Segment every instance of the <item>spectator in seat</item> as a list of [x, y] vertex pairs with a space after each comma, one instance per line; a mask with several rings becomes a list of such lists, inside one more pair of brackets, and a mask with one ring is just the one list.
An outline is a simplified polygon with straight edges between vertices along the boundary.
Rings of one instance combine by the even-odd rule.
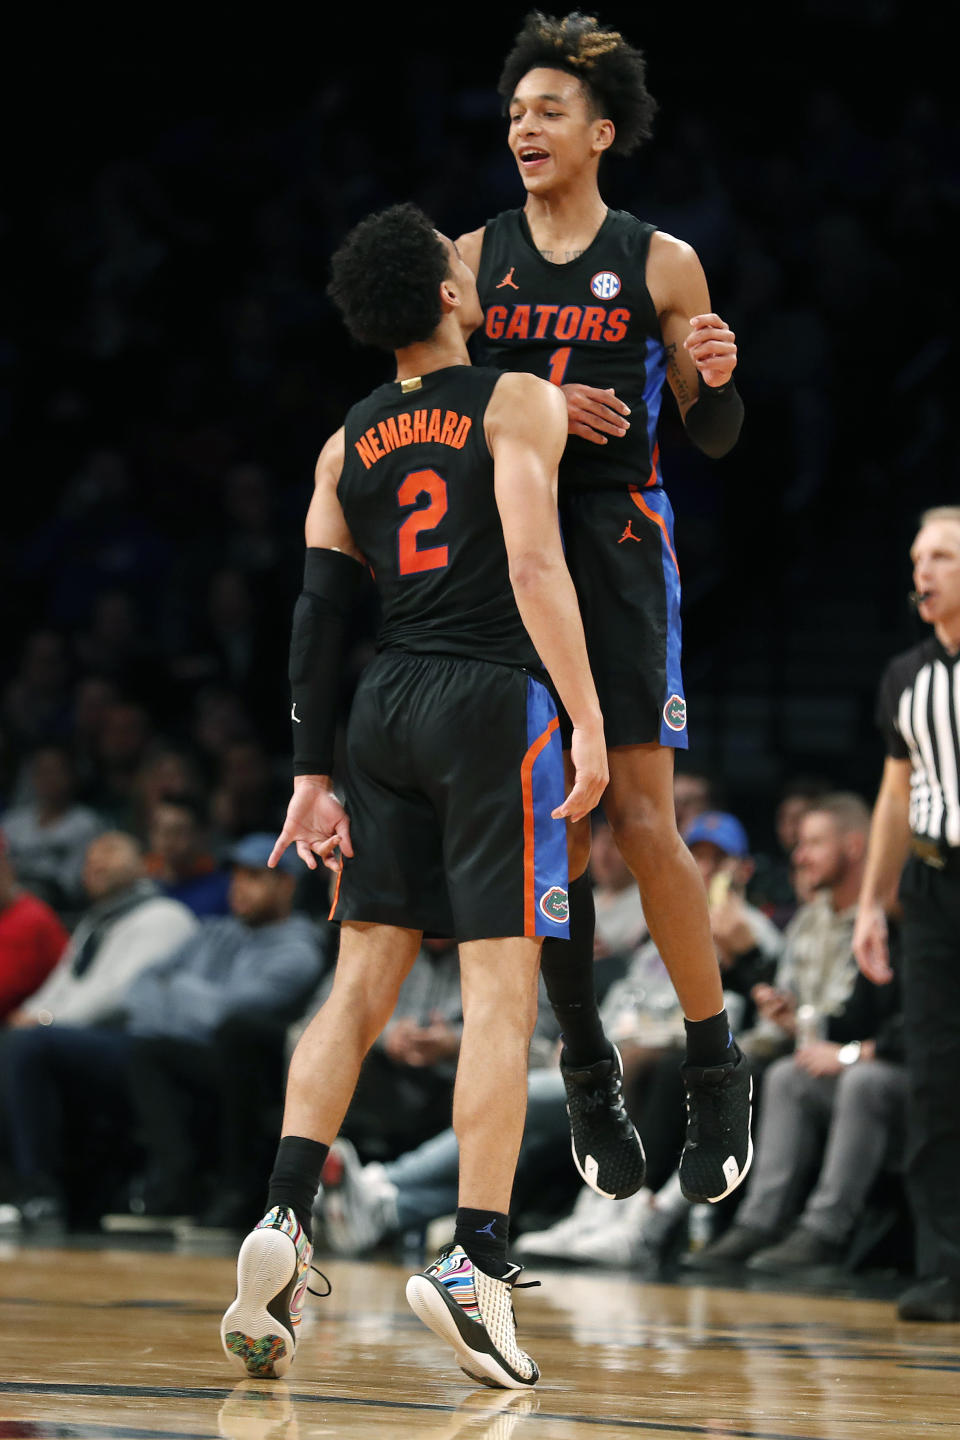
[[106, 1165], [114, 1174], [138, 1157], [142, 1178], [134, 1193], [136, 1215], [163, 1219], [198, 1214], [221, 1177], [220, 1094], [224, 1086], [256, 1089], [256, 1070], [220, 1075], [211, 1041], [220, 1026], [238, 1015], [290, 1023], [316, 984], [319, 960], [312, 924], [289, 910], [299, 861], [293, 854], [274, 871], [266, 867], [274, 837], [257, 833], [247, 837], [233, 850], [229, 917], [209, 917], [199, 925], [178, 901], [163, 900], [188, 916], [189, 930], [117, 995], [115, 1026], [52, 1026], [27, 1034], [6, 1056], [6, 1098], [20, 1189], [19, 1215], [22, 1220], [64, 1219], [89, 1209], [90, 1195], [71, 1193], [62, 1160], [65, 1127], [86, 1141], [95, 1122], [107, 1123]]
[[89, 842], [105, 828], [95, 811], [76, 802], [77, 783], [73, 762], [66, 748], [50, 744], [34, 751], [25, 769], [31, 798], [9, 810], [2, 820], [8, 846], [19, 880], [31, 893], [51, 906], [69, 926], [74, 923], [84, 902], [83, 879], [84, 860]]
[[[758, 985], [753, 992], [762, 1020], [751, 1036], [740, 1037], [741, 1048], [762, 1060], [777, 1052], [765, 1070], [753, 1169], [733, 1224], [719, 1239], [687, 1258], [691, 1267], [706, 1270], [743, 1265], [782, 1238], [784, 1228], [797, 1220], [803, 1194], [828, 1132], [833, 1160], [838, 1143], [850, 1144], [851, 1132], [864, 1138], [869, 1122], [868, 1096], [890, 1117], [898, 1106], [899, 1069], [892, 1073], [876, 1059], [876, 1042], [895, 1013], [896, 999], [891, 988], [876, 987], [859, 974], [851, 946], [871, 812], [859, 796], [842, 793], [826, 796], [801, 817], [795, 863], [815, 896], [800, 908], [786, 931], [786, 948], [773, 985]], [[836, 1261], [857, 1216], [848, 1202], [841, 1221], [841, 1209], [811, 1225], [812, 1215], [804, 1211], [802, 1236], [792, 1236], [787, 1258], [801, 1265]], [[888, 1127], [884, 1119], [879, 1161], [861, 1155], [863, 1183], [869, 1188], [883, 1158]]]
[[119, 1038], [114, 1028], [122, 1018], [124, 992], [137, 974], [194, 933], [198, 921], [182, 903], [162, 896], [145, 874], [141, 849], [134, 837], [121, 832], [107, 832], [90, 842], [85, 859], [84, 883], [90, 902], [59, 960], [42, 984], [7, 1014], [0, 1046], [0, 1126], [9, 1133], [17, 1181], [6, 1205], [0, 1207], [0, 1219], [7, 1226], [63, 1219], [61, 1186], [53, 1177], [65, 1165], [64, 1104], [80, 1101], [96, 1114], [101, 1103], [112, 1114], [116, 1075], [100, 1090], [96, 1073], [86, 1065], [85, 1035], [98, 1034], [108, 1047]]
[[41, 987], [7, 1016], [7, 1027], [23, 1029], [115, 1023], [121, 1014], [124, 991], [137, 974], [184, 940], [196, 929], [196, 920], [184, 905], [161, 895], [156, 884], [145, 876], [142, 850], [133, 836], [112, 830], [99, 836], [88, 845], [84, 867], [84, 887], [91, 903], [76, 926], [66, 950]]
[[206, 842], [204, 809], [200, 801], [186, 795], [168, 795], [154, 804], [149, 821], [149, 846], [146, 859], [147, 873], [157, 882], [163, 893], [184, 903], [199, 917], [228, 914], [230, 873], [220, 866]]

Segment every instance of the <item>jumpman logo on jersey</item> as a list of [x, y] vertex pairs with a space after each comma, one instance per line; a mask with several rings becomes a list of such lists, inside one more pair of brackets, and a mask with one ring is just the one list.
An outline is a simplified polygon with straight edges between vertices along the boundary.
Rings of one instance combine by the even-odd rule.
[[491, 1220], [488, 1224], [481, 1228], [476, 1230], [475, 1234], [488, 1234], [491, 1238], [495, 1238], [493, 1232], [495, 1221]]
[[620, 544], [629, 539], [642, 544], [642, 538], [635, 535], [632, 530], [632, 521], [628, 520], [627, 524], [617, 543]]
[[516, 266], [511, 266], [504, 278], [495, 288], [500, 289], [508, 286], [519, 291], [519, 286], [514, 282], [513, 277]]

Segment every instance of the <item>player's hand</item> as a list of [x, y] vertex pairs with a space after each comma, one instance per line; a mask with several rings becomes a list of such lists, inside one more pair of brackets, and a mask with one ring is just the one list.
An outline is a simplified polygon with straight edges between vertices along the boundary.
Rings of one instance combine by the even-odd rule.
[[588, 729], [575, 727], [572, 734], [570, 755], [575, 777], [574, 785], [562, 805], [552, 811], [552, 818], [564, 818], [575, 822], [585, 817], [600, 801], [609, 781], [609, 774], [605, 739], [602, 725]]
[[326, 778], [299, 776], [294, 780], [294, 792], [289, 803], [284, 825], [267, 862], [270, 868], [275, 867], [290, 844], [295, 844], [299, 856], [310, 869], [317, 869], [317, 856], [326, 867], [334, 871], [340, 870], [340, 856], [353, 857], [349, 818]]
[[852, 945], [854, 956], [862, 973], [875, 984], [882, 985], [892, 982], [894, 973], [890, 963], [888, 930], [886, 918], [882, 906], [877, 904], [859, 906], [853, 934]]
[[695, 316], [690, 319], [691, 331], [684, 341], [684, 347], [688, 350], [696, 365], [698, 371], [707, 385], [713, 387], [721, 386], [729, 381], [737, 364], [737, 348], [734, 334], [719, 316], [712, 312], [707, 314]]
[[608, 434], [617, 437], [623, 436], [629, 428], [629, 422], [626, 417], [631, 413], [629, 407], [617, 397], [613, 388], [601, 389], [581, 384], [567, 384], [560, 387], [567, 402], [568, 414], [568, 432], [599, 445], [606, 445]]

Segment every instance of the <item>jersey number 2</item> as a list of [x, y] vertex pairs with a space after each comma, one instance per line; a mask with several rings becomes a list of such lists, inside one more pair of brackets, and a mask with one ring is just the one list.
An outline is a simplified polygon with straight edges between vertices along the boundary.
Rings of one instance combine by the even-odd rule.
[[408, 474], [397, 490], [398, 503], [403, 507], [415, 505], [425, 493], [429, 499], [428, 505], [411, 513], [400, 527], [398, 534], [399, 575], [406, 576], [446, 567], [448, 563], [448, 545], [419, 548], [417, 542], [420, 533], [435, 529], [446, 514], [448, 506], [446, 481], [433, 470], [422, 470]]

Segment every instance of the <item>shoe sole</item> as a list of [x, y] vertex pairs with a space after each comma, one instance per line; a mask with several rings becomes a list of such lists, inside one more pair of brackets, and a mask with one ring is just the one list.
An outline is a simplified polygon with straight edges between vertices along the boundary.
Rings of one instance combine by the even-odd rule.
[[492, 1388], [515, 1390], [530, 1390], [539, 1378], [538, 1370], [529, 1382], [519, 1378], [487, 1352], [473, 1349], [460, 1327], [470, 1325], [476, 1328], [476, 1323], [463, 1314], [441, 1286], [425, 1275], [414, 1275], [407, 1281], [406, 1298], [416, 1316], [435, 1334], [454, 1349], [459, 1366], [468, 1377], [476, 1382]]
[[270, 1312], [269, 1305], [285, 1292], [291, 1281], [296, 1265], [296, 1251], [291, 1238], [278, 1229], [263, 1228], [250, 1233], [243, 1243], [238, 1258], [238, 1283], [236, 1299], [226, 1312], [221, 1323], [221, 1339], [226, 1356], [236, 1368], [246, 1375], [259, 1379], [279, 1378], [287, 1372], [294, 1358], [296, 1343], [292, 1332]]

